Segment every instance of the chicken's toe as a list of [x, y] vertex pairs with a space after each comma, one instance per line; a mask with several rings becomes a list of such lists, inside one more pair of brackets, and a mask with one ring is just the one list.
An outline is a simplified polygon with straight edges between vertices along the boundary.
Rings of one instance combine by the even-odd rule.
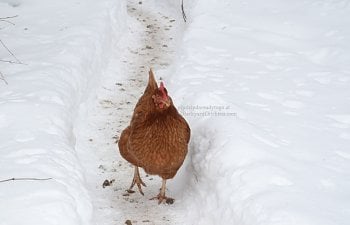
[[160, 203], [164, 202], [168, 204], [173, 204], [175, 200], [175, 199], [168, 197], [167, 197], [164, 195], [158, 194], [157, 196], [150, 199], [151, 200], [158, 200], [158, 204], [162, 204]]

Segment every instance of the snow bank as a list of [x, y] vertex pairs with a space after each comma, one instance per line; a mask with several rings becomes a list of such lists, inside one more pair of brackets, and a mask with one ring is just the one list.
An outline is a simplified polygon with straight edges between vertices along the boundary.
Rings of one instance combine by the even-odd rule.
[[181, 204], [186, 207], [188, 224], [269, 224], [346, 225], [350, 219], [350, 182], [349, 178], [350, 164], [350, 127], [349, 123], [350, 77], [350, 53], [349, 6], [347, 1], [256, 1], [219, 1], [204, 0], [195, 2], [188, 14], [189, 23], [185, 35], [176, 73], [172, 76], [166, 77], [171, 83], [168, 88], [173, 97], [175, 103], [189, 121], [192, 128], [191, 148], [188, 160], [173, 182], [183, 193]]
[[[1, 71], [6, 78], [8, 85], [0, 81], [0, 179], [14, 178], [53, 178], [45, 181], [13, 181], [0, 183], [0, 224], [66, 224], [90, 224], [91, 204], [85, 185], [84, 176], [75, 151], [75, 138], [73, 127], [79, 105], [83, 102], [88, 92], [92, 91], [106, 64], [111, 53], [111, 45], [118, 39], [125, 26], [126, 7], [124, 1], [103, 0], [99, 1], [48, 1], [34, 0], [22, 1], [0, 1], [0, 17], [19, 15], [11, 20], [15, 25], [1, 21], [1, 39], [24, 65], [1, 64]], [[1, 60], [15, 60], [2, 48], [0, 56]]]

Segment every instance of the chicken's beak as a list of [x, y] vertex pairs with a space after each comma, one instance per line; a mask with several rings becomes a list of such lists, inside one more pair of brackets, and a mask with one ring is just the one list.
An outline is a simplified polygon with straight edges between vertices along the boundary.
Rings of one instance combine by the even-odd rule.
[[167, 107], [168, 107], [172, 104], [171, 103], [169, 98], [165, 100], [161, 99], [160, 102], [162, 103]]

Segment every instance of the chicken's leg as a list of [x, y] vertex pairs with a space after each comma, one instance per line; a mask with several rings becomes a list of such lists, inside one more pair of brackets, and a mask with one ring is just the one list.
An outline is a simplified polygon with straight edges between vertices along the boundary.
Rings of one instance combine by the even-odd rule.
[[175, 199], [171, 198], [165, 196], [166, 184], [166, 179], [163, 178], [162, 181], [162, 186], [160, 190], [160, 192], [156, 197], [149, 199], [151, 200], [158, 199], [158, 204], [162, 203], [165, 199], [165, 202], [169, 204], [173, 204], [174, 200]]
[[134, 174], [134, 175], [132, 183], [128, 191], [132, 191], [130, 190], [135, 186], [133, 185], [137, 184], [139, 192], [143, 195], [145, 194], [142, 192], [141, 185], [145, 186], [146, 187], [145, 183], [141, 180], [138, 167], [136, 166], [135, 165]]

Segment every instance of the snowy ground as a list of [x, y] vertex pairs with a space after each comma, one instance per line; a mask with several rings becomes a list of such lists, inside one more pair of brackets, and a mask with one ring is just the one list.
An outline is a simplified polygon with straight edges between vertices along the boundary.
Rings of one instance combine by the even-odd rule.
[[193, 134], [190, 161], [186, 171], [187, 176], [193, 177], [188, 184], [186, 194], [187, 217], [195, 224], [316, 224], [331, 224], [344, 225], [350, 222], [350, 182], [349, 178], [350, 164], [350, 104], [350, 41], [350, 7], [348, 1], [254, 1], [224, 1], [219, 4], [209, 1], [198, 1], [189, 16], [191, 20], [182, 45], [181, 60], [177, 62], [177, 72], [171, 77], [172, 87], [170, 91], [191, 123]]
[[[0, 0], [0, 18], [17, 15], [8, 22], [0, 21], [0, 38], [24, 65], [1, 63], [0, 72], [5, 76], [8, 86], [0, 79], [0, 180], [11, 178], [53, 178], [49, 180], [29, 180], [0, 182], [0, 225], [28, 224], [124, 224], [127, 219], [133, 224], [162, 224], [313, 225], [346, 225], [350, 219], [350, 151], [350, 63], [350, 5], [346, 0], [269, 1], [184, 1], [188, 22], [183, 23], [179, 1], [135, 1], [89, 0], [81, 1], [25, 0]], [[130, 185], [133, 169], [120, 157], [115, 142], [128, 123], [135, 103], [145, 87], [148, 67], [153, 67], [158, 78], [163, 79], [176, 105], [190, 123], [192, 132], [190, 152], [184, 165], [174, 179], [168, 183], [168, 194], [176, 199], [173, 205], [160, 205], [148, 199], [156, 195], [160, 186], [160, 178], [141, 175], [146, 182], [145, 197], [137, 193], [127, 195], [125, 189]], [[0, 59], [16, 61], [5, 49], [0, 47]], [[104, 180], [114, 180], [111, 186], [102, 187]]]
[[[171, 206], [163, 205], [158, 206], [156, 201], [148, 200], [157, 195], [161, 184], [160, 178], [152, 176], [143, 178], [147, 185], [144, 189], [145, 197], [138, 193], [130, 194], [125, 191], [131, 184], [133, 173], [133, 167], [120, 156], [115, 142], [119, 139], [122, 130], [127, 127], [130, 121], [133, 109], [138, 99], [147, 84], [149, 66], [155, 69], [158, 78], [165, 73], [174, 60], [174, 52], [182, 23], [176, 20], [176, 13], [165, 7], [158, 8], [151, 2], [130, 1], [127, 6], [129, 18], [128, 23], [128, 28], [123, 39], [114, 46], [115, 54], [111, 57], [109, 66], [103, 78], [102, 83], [97, 92], [97, 96], [93, 95], [91, 100], [85, 103], [79, 120], [77, 146], [79, 154], [88, 173], [89, 190], [92, 195], [94, 209], [94, 223], [99, 224], [123, 224], [128, 219], [134, 224], [183, 224], [181, 220], [182, 216], [176, 215], [179, 211], [180, 204], [175, 204]], [[106, 180], [115, 180], [110, 187], [103, 188], [102, 183]]]
[[[91, 219], [92, 205], [84, 177], [84, 172], [75, 149], [75, 136], [73, 126], [78, 114], [78, 106], [95, 86], [112, 52], [110, 47], [126, 26], [123, 13], [123, 4], [110, 1], [87, 1], [81, 2], [29, 0], [25, 1], [0, 1], [0, 17], [18, 16], [10, 20], [11, 23], [1, 22], [1, 39], [24, 65], [1, 63], [1, 71], [9, 84], [1, 83], [0, 90], [0, 149], [1, 153], [0, 164], [0, 179], [15, 178], [53, 178], [46, 181], [21, 181], [5, 182], [0, 184], [0, 224], [89, 224]], [[16, 60], [1, 47], [1, 60]], [[119, 26], [116, 30], [113, 26]]]

